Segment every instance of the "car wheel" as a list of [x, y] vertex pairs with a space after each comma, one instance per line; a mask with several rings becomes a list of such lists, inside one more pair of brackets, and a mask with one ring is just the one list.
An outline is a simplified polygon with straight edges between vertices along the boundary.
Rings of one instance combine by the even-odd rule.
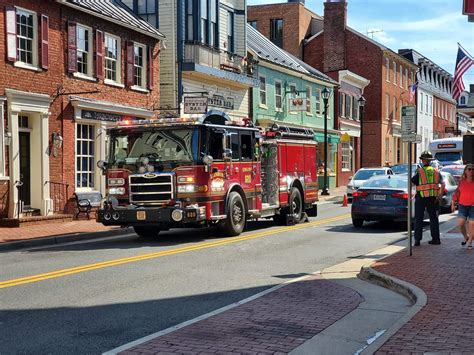
[[136, 226], [134, 227], [133, 227], [135, 232], [139, 237], [144, 238], [153, 238], [157, 237], [160, 231], [161, 230], [157, 227], [150, 227]]
[[352, 220], [353, 226], [359, 228], [363, 226], [363, 224], [364, 220], [362, 219], [353, 218]]

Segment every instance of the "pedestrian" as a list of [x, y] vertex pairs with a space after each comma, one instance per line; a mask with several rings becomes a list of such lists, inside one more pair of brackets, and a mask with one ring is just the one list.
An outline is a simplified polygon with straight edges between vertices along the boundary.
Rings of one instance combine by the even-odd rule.
[[[458, 202], [458, 217], [457, 222], [464, 237], [461, 243], [463, 246], [467, 244], [467, 249], [472, 249], [472, 243], [474, 236], [474, 164], [467, 164], [465, 168], [457, 189], [453, 197], [451, 208], [453, 213], [455, 210], [455, 203]], [[469, 226], [469, 235], [467, 232], [466, 225], [467, 221]]]
[[437, 245], [441, 244], [440, 238], [438, 212], [439, 210], [439, 205], [438, 200], [444, 192], [444, 183], [441, 175], [438, 170], [430, 165], [431, 161], [434, 160], [432, 154], [428, 151], [424, 151], [421, 155], [422, 167], [420, 167], [416, 170], [416, 174], [412, 178], [412, 182], [416, 185], [415, 206], [415, 246], [419, 246], [422, 238], [423, 230], [423, 222], [425, 209], [427, 210], [430, 222], [430, 230], [432, 239], [428, 243], [433, 245]]

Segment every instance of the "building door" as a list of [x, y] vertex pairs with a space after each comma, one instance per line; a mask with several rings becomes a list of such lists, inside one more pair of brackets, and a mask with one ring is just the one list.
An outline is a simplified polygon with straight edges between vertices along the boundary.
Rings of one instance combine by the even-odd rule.
[[30, 153], [30, 132], [19, 132], [19, 150], [20, 172], [20, 180], [23, 184], [19, 189], [19, 198], [23, 203], [24, 206], [31, 206], [31, 184]]

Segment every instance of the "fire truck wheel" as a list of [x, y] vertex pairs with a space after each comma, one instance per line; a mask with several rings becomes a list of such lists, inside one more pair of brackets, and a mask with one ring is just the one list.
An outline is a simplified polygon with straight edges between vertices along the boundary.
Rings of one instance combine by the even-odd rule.
[[157, 237], [160, 231], [158, 228], [159, 227], [144, 227], [136, 226], [134, 227], [133, 227], [135, 232], [139, 237], [146, 238], [152, 238]]
[[226, 235], [231, 236], [235, 236], [241, 234], [244, 229], [246, 221], [246, 215], [245, 206], [241, 196], [238, 192], [233, 191], [229, 195], [227, 202], [227, 217], [223, 224], [223, 231]]
[[302, 199], [301, 194], [298, 188], [294, 187], [293, 187], [290, 194], [289, 203], [290, 210], [289, 213], [295, 215], [295, 218], [298, 223], [301, 219], [302, 217], [303, 207], [303, 203]]

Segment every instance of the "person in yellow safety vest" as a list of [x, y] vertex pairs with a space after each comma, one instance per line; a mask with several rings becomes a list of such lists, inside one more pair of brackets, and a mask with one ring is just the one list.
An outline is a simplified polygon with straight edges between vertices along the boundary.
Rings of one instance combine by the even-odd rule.
[[417, 169], [415, 174], [412, 178], [412, 182], [416, 185], [415, 208], [415, 246], [419, 246], [423, 233], [423, 223], [425, 208], [428, 212], [430, 221], [430, 229], [432, 240], [427, 243], [434, 245], [441, 244], [440, 238], [438, 214], [439, 208], [438, 200], [444, 193], [444, 183], [440, 172], [435, 168], [430, 165], [431, 161], [435, 159], [429, 151], [426, 151], [421, 154], [420, 158], [423, 166]]

